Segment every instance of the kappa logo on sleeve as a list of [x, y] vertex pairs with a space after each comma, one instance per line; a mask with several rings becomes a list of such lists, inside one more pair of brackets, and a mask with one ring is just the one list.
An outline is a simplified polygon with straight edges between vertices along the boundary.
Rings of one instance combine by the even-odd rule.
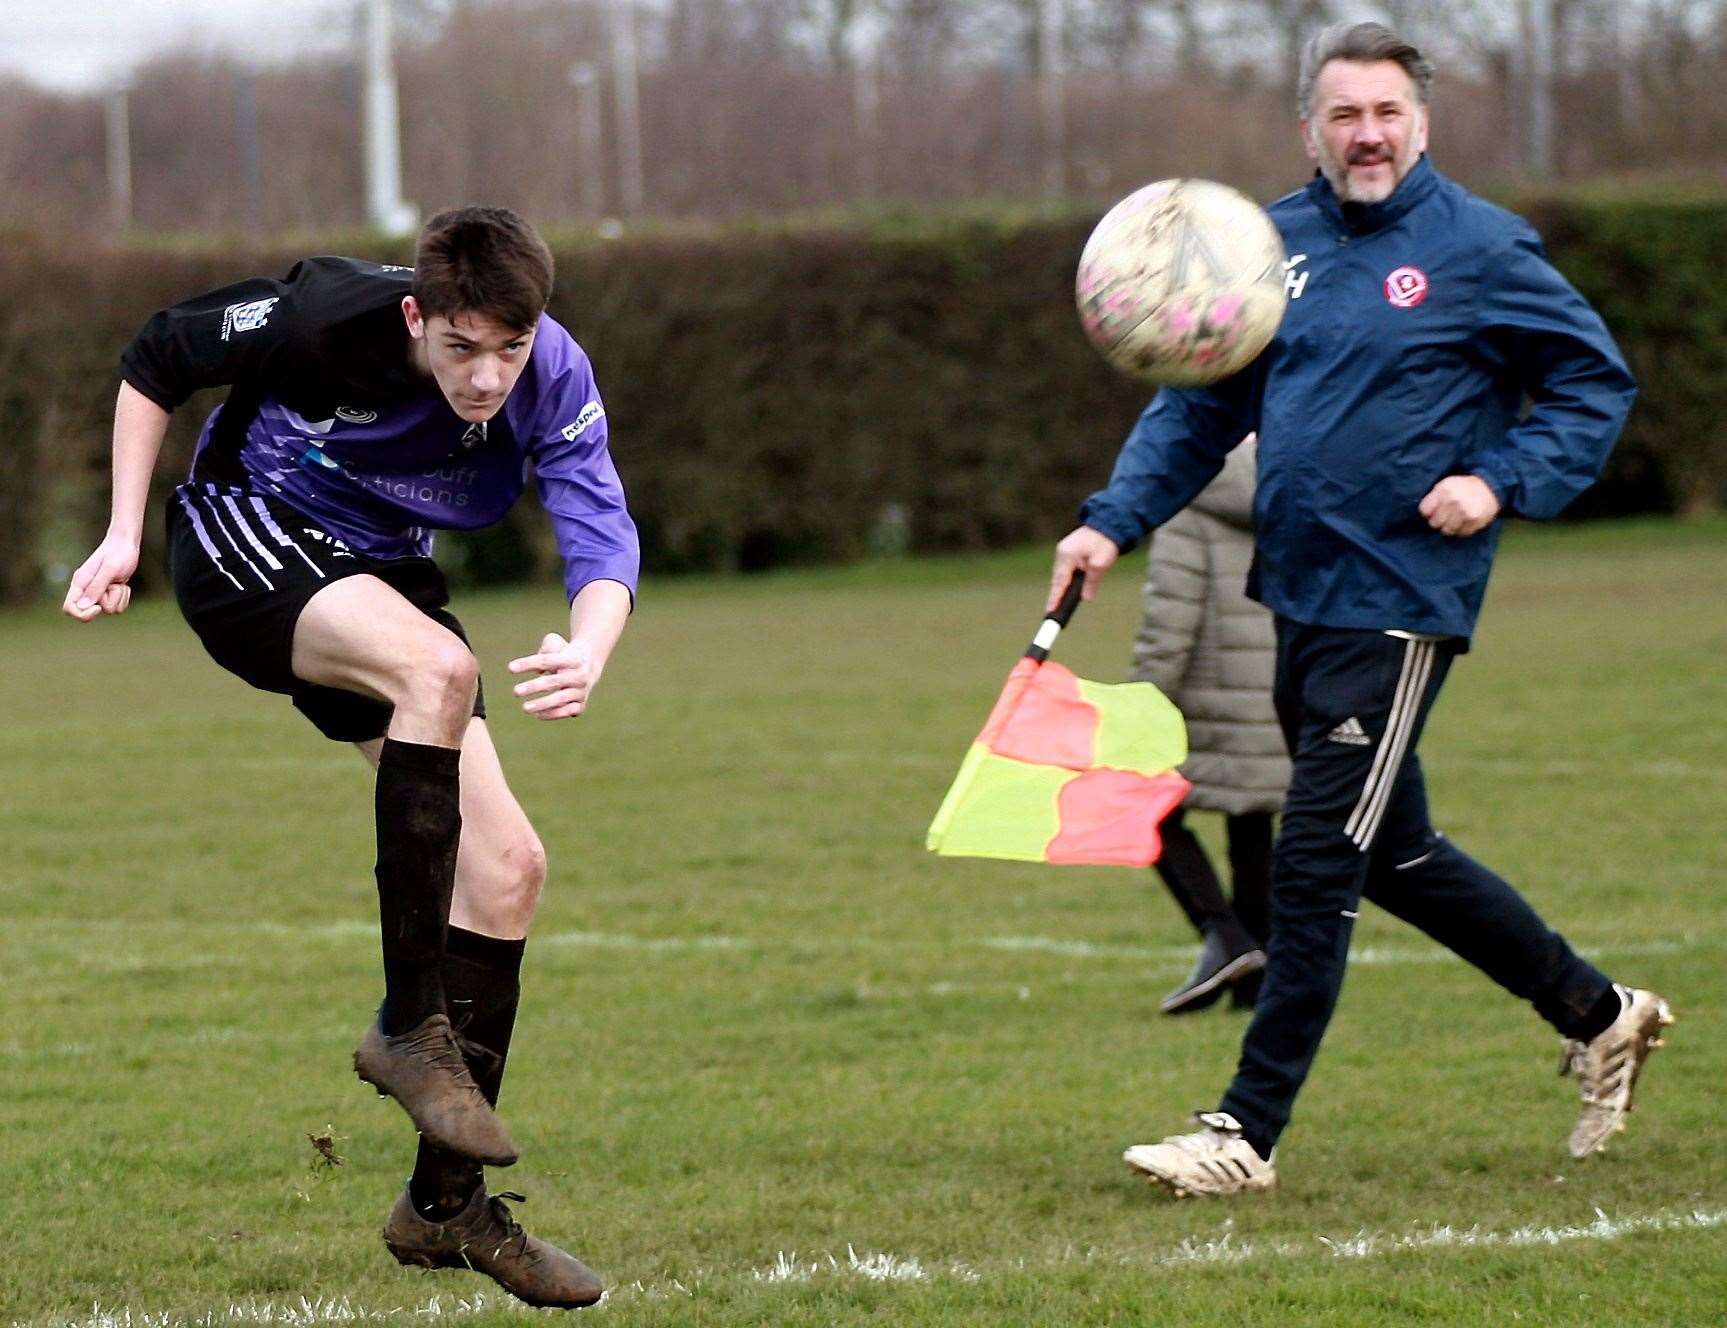
[[605, 415], [605, 410], [599, 401], [591, 401], [584, 406], [574, 421], [563, 428], [561, 432], [566, 441], [573, 441]]
[[258, 330], [266, 324], [274, 307], [278, 303], [279, 297], [269, 297], [262, 299], [231, 305], [225, 309], [221, 339], [230, 340], [232, 335]]

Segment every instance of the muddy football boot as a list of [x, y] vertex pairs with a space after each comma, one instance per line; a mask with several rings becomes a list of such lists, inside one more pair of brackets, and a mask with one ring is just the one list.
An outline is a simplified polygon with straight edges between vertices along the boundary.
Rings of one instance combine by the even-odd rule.
[[403, 1106], [422, 1135], [435, 1145], [484, 1164], [506, 1166], [517, 1160], [519, 1150], [470, 1074], [447, 1016], [432, 1015], [410, 1031], [390, 1038], [374, 1023], [353, 1055], [357, 1076]]
[[514, 1218], [504, 1200], [525, 1201], [521, 1195], [510, 1193], [491, 1196], [482, 1185], [461, 1212], [444, 1222], [430, 1222], [417, 1213], [405, 1189], [388, 1217], [383, 1233], [385, 1244], [400, 1264], [428, 1268], [467, 1268], [489, 1276], [509, 1293], [530, 1306], [548, 1308], [578, 1308], [595, 1304], [604, 1290], [598, 1276], [577, 1259], [553, 1245], [528, 1234]]

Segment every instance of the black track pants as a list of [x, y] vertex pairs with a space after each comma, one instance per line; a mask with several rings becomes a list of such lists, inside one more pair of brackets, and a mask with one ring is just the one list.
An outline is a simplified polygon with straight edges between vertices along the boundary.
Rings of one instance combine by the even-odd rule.
[[1248, 1139], [1266, 1149], [1276, 1143], [1316, 1055], [1342, 984], [1354, 919], [1363, 895], [1414, 925], [1523, 998], [1563, 1033], [1585, 1017], [1609, 985], [1608, 978], [1576, 955], [1511, 886], [1432, 830], [1416, 746], [1430, 709], [1458, 650], [1454, 640], [1405, 640], [1382, 632], [1308, 627], [1279, 619], [1275, 701], [1292, 757], [1293, 775], [1275, 851], [1268, 960], [1256, 1013], [1245, 1035], [1239, 1068], [1220, 1106], [1242, 1122]]

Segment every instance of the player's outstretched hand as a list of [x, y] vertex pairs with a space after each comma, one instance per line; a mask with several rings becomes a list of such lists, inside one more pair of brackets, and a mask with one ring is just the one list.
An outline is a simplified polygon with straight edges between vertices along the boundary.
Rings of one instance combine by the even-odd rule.
[[139, 562], [139, 545], [134, 541], [109, 535], [75, 572], [63, 603], [63, 612], [78, 621], [89, 622], [101, 615], [123, 613], [129, 605], [132, 591], [128, 583]]
[[1101, 532], [1082, 525], [1064, 537], [1056, 547], [1051, 583], [1045, 611], [1054, 611], [1076, 570], [1083, 570], [1086, 575], [1081, 598], [1087, 602], [1094, 598], [1103, 574], [1117, 561], [1120, 551], [1116, 543]]
[[1487, 527], [1499, 514], [1501, 506], [1489, 485], [1476, 475], [1461, 475], [1444, 478], [1429, 492], [1419, 505], [1419, 511], [1431, 527], [1448, 536], [1463, 537], [1472, 535]]
[[551, 720], [577, 716], [583, 713], [601, 671], [588, 646], [581, 642], [572, 642], [555, 633], [548, 633], [541, 642], [538, 653], [516, 659], [509, 664], [511, 673], [539, 675], [514, 685], [515, 696], [529, 698], [522, 703], [524, 712], [536, 718]]

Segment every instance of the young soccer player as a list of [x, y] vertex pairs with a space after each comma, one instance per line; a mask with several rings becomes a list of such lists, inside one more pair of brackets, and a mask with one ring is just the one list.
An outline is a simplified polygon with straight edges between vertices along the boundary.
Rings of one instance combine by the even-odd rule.
[[63, 609], [82, 622], [127, 609], [151, 474], [172, 413], [197, 389], [229, 384], [230, 396], [205, 422], [189, 478], [175, 490], [168, 514], [171, 575], [182, 612], [214, 660], [261, 690], [283, 694], [329, 739], [354, 743], [376, 769], [375, 809], [385, 996], [353, 1059], [359, 1076], [399, 1102], [421, 1133], [415, 1171], [384, 1227], [385, 1244], [402, 1264], [476, 1268], [531, 1305], [580, 1307], [601, 1297], [600, 1280], [573, 1256], [524, 1232], [484, 1183], [483, 1166], [513, 1164], [518, 1149], [494, 1111], [515, 1021], [523, 947], [547, 869], [541, 844], [506, 782], [486, 724], [478, 670], [432, 554], [432, 530], [478, 528], [498, 521], [521, 494], [530, 461], [564, 561], [569, 626], [510, 664], [524, 712], [549, 721], [581, 715], [631, 611], [638, 569], [638, 541], [608, 449], [605, 415], [585, 353], [545, 311], [553, 280], [552, 256], [531, 226], [507, 209], [467, 208], [436, 215], [422, 232], [413, 269], [327, 256], [302, 260], [282, 280], [250, 279], [158, 312], [125, 351], [115, 421], [112, 517], [105, 539], [73, 576]]

